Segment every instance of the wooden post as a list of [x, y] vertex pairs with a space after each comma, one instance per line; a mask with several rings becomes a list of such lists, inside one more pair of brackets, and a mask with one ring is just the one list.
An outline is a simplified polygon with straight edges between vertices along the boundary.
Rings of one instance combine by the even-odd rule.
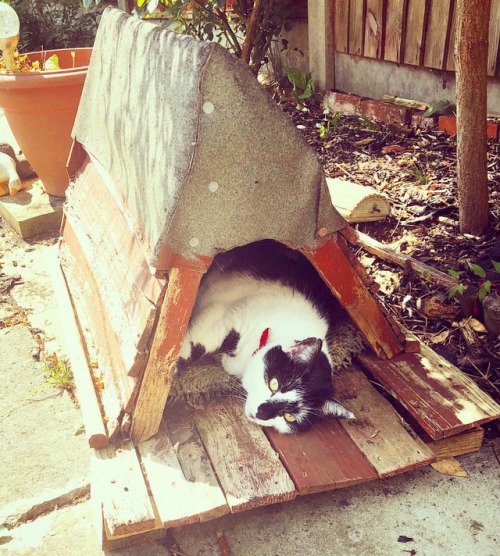
[[189, 321], [203, 271], [186, 266], [171, 269], [166, 293], [155, 330], [150, 356], [143, 376], [132, 420], [131, 436], [135, 444], [144, 441], [157, 434], [174, 375], [176, 363]]
[[457, 36], [455, 46], [457, 115], [457, 172], [460, 232], [480, 235], [484, 233], [488, 224], [487, 142], [486, 137], [487, 98], [486, 77], [488, 46], [489, 19], [491, 0], [457, 0]]
[[308, 34], [309, 56], [309, 70], [316, 85], [320, 90], [329, 90], [334, 88], [334, 57], [335, 53], [334, 49], [333, 28], [333, 0], [315, 0], [308, 2]]

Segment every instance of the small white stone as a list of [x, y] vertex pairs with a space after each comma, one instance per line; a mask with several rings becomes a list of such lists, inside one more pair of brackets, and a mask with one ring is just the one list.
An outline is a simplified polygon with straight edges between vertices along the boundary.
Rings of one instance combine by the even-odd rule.
[[296, 126], [297, 129], [304, 130], [306, 129], [306, 126], [301, 124], [300, 124]]
[[219, 185], [218, 183], [214, 181], [215, 182], [211, 182], [208, 184], [208, 188], [210, 192], [215, 192], [219, 189]]
[[189, 240], [189, 245], [194, 248], [195, 246], [196, 248], [199, 244], [199, 239], [195, 237], [194, 237]]
[[205, 114], [212, 114], [215, 108], [213, 103], [208, 101], [203, 104], [203, 110]]

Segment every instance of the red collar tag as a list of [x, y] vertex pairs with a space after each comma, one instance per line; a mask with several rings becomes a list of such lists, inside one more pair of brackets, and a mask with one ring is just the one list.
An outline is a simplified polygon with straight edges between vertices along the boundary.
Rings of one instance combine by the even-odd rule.
[[259, 350], [266, 346], [268, 340], [270, 329], [271, 328], [267, 328], [262, 332], [259, 343], [259, 347], [252, 353], [252, 356], [256, 354]]

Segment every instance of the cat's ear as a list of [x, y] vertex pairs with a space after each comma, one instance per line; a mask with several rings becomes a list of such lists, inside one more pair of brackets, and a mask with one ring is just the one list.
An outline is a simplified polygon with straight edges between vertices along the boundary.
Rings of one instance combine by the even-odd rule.
[[340, 417], [350, 419], [356, 419], [355, 415], [343, 405], [339, 402], [333, 399], [328, 399], [330, 400], [325, 401], [321, 409], [323, 415], [333, 417]]
[[312, 337], [298, 342], [289, 348], [288, 353], [292, 358], [298, 360], [302, 362], [307, 362], [312, 361], [321, 350], [322, 346], [322, 340], [318, 338], [312, 338]]

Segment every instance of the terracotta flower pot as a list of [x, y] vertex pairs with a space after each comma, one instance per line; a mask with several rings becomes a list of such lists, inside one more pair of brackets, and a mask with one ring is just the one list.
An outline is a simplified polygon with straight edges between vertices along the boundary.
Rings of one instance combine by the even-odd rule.
[[[72, 142], [71, 133], [80, 99], [92, 51], [92, 48], [72, 48], [29, 53], [28, 57], [32, 62], [38, 60], [42, 66], [43, 61], [54, 54], [58, 56], [61, 70], [23, 73], [19, 72], [0, 74], [0, 104], [3, 108], [10, 127], [24, 154], [43, 183], [48, 193], [57, 196], [64, 196], [69, 182], [66, 165]], [[71, 52], [75, 52], [74, 67]]]

